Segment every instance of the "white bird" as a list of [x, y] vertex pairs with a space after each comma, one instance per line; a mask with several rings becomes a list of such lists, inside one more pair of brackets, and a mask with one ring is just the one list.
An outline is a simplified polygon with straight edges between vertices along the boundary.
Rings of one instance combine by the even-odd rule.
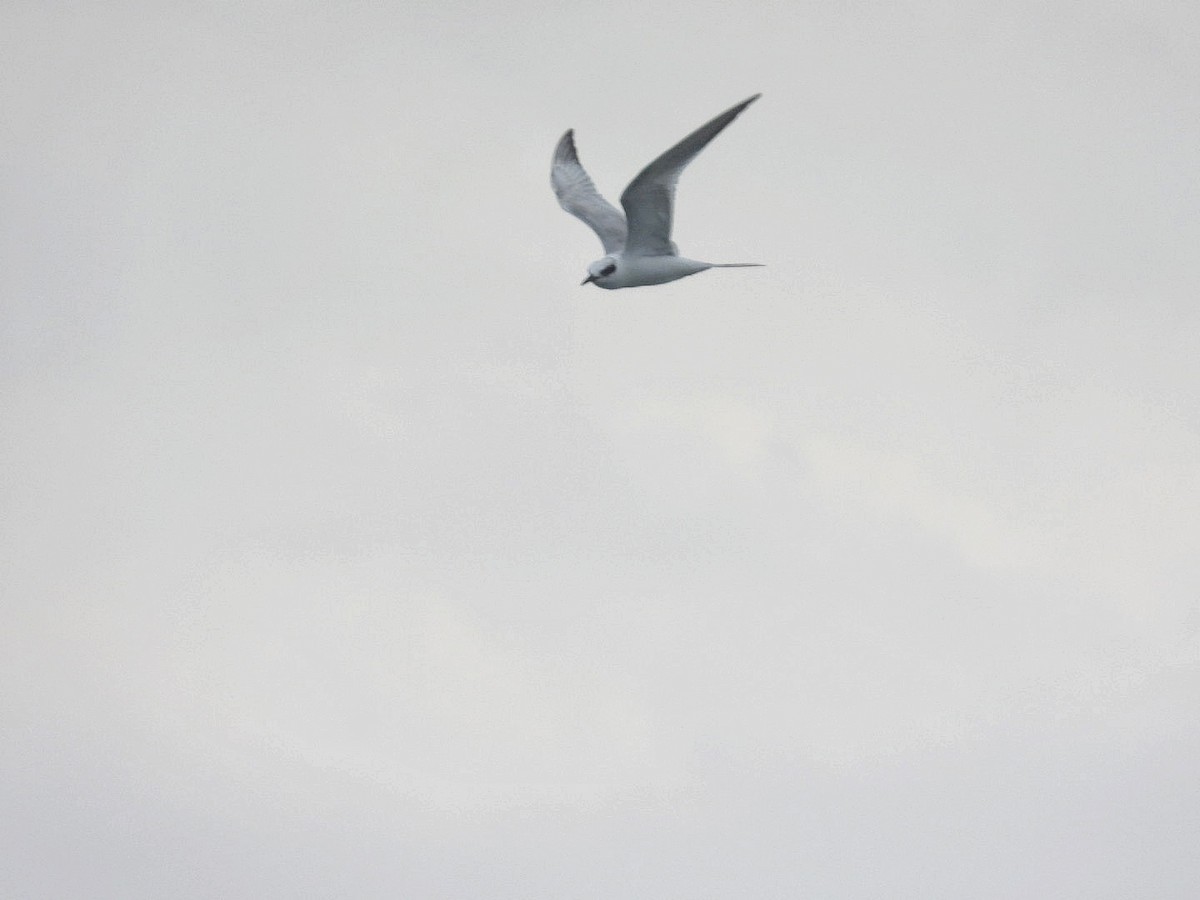
[[606, 256], [588, 266], [588, 276], [581, 284], [593, 283], [600, 288], [613, 289], [666, 283], [715, 267], [741, 267], [762, 265], [754, 263], [713, 264], [681, 257], [671, 237], [675, 188], [681, 172], [715, 136], [761, 95], [756, 94], [712, 119], [655, 159], [632, 180], [620, 197], [624, 215], [602, 197], [578, 159], [572, 130], [566, 131], [555, 149], [550, 180], [561, 207], [588, 225], [599, 236]]

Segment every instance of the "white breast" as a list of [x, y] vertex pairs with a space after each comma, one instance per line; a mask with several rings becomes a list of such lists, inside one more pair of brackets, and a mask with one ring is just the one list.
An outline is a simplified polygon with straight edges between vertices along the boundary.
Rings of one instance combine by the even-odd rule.
[[612, 276], [596, 281], [597, 286], [607, 289], [612, 289], [661, 284], [682, 278], [711, 268], [710, 264], [677, 256], [634, 256], [630, 257], [616, 256], [617, 270]]

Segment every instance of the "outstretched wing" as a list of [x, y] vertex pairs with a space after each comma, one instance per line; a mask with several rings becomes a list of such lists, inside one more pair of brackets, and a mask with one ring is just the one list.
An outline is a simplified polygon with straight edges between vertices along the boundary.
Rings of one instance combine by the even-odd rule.
[[643, 256], [675, 255], [677, 250], [671, 239], [675, 188], [681, 172], [711, 140], [733, 121], [740, 113], [762, 95], [756, 94], [716, 117], [676, 144], [645, 167], [623, 192], [621, 200], [628, 222], [627, 253]]
[[573, 130], [568, 130], [559, 141], [554, 154], [551, 175], [552, 187], [562, 208], [588, 225], [598, 235], [607, 254], [619, 253], [625, 246], [627, 228], [624, 215], [601, 196], [579, 161], [573, 139]]

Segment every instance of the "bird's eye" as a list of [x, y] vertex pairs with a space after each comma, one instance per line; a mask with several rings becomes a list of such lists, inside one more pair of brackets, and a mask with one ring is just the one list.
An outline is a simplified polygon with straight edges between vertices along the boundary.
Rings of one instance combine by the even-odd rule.
[[611, 275], [616, 269], [616, 264], [610, 264], [600, 271], [601, 277]]

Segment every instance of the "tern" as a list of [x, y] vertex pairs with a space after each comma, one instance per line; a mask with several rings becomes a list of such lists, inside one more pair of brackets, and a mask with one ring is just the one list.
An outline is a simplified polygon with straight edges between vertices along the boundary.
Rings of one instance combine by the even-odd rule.
[[702, 149], [761, 95], [756, 94], [712, 119], [655, 159], [630, 182], [620, 197], [623, 214], [600, 195], [578, 158], [572, 129], [567, 131], [556, 145], [551, 172], [551, 184], [562, 208], [588, 225], [599, 237], [606, 255], [588, 266], [588, 277], [582, 281], [608, 290], [666, 283], [716, 267], [742, 267], [762, 265], [755, 263], [707, 263], [680, 256], [671, 236], [675, 189], [680, 174]]

